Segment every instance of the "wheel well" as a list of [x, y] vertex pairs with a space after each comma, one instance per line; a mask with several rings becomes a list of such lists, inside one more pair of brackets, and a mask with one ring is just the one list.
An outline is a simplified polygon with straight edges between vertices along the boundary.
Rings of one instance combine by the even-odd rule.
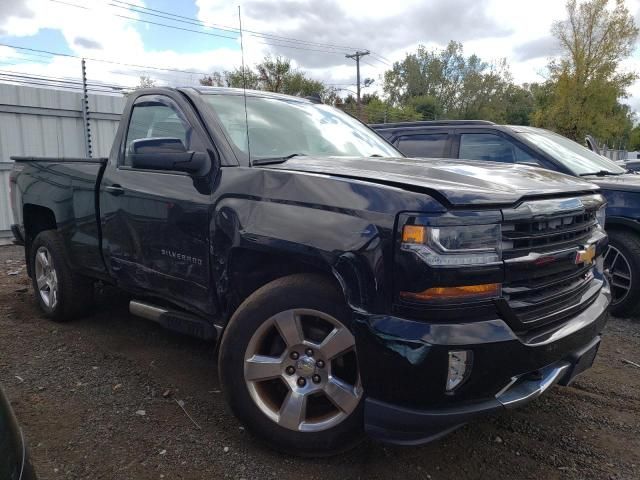
[[56, 220], [53, 211], [45, 207], [37, 205], [28, 204], [24, 206], [23, 216], [25, 232], [25, 243], [30, 244], [40, 232], [47, 230], [53, 230], [57, 228]]
[[329, 269], [315, 264], [293, 259], [288, 256], [251, 250], [240, 249], [233, 252], [230, 260], [228, 272], [229, 287], [227, 294], [221, 298], [227, 303], [223, 307], [229, 318], [240, 304], [254, 292], [271, 281], [293, 274], [307, 273], [318, 274], [332, 282], [340, 292], [344, 291], [337, 279]]

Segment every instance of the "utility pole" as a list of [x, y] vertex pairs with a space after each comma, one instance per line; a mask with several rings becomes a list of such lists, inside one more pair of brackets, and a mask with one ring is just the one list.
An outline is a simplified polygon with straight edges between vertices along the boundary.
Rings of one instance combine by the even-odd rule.
[[89, 102], [87, 86], [86, 67], [86, 63], [83, 57], [81, 61], [82, 75], [82, 107], [83, 127], [85, 139], [85, 153], [86, 157], [91, 158], [92, 156], [92, 145], [90, 123]]
[[357, 110], [358, 118], [362, 118], [361, 103], [361, 96], [360, 67], [360, 58], [371, 53], [367, 50], [363, 51], [357, 51], [353, 54], [344, 55], [347, 58], [353, 59], [356, 61], [357, 73]]

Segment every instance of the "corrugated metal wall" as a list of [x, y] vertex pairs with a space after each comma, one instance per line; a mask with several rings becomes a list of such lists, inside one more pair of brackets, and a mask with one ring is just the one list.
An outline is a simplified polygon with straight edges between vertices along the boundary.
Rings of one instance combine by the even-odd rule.
[[[16, 155], [85, 157], [85, 145], [82, 116], [82, 97], [80, 92], [4, 84], [0, 84], [0, 243], [8, 241], [11, 237], [10, 228], [12, 220], [9, 198], [9, 173], [12, 166], [10, 157]], [[89, 99], [93, 152], [93, 157], [108, 156], [124, 104], [124, 96], [90, 94]]]

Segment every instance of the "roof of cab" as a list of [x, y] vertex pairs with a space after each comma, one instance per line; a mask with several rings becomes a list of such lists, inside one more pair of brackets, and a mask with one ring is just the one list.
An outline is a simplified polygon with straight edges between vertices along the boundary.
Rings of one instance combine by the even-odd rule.
[[211, 94], [232, 95], [245, 95], [249, 96], [271, 98], [285, 100], [293, 100], [306, 103], [314, 103], [307, 99], [302, 97], [301, 97], [271, 92], [248, 89], [221, 87], [193, 86], [189, 88], [200, 94], [205, 95]]

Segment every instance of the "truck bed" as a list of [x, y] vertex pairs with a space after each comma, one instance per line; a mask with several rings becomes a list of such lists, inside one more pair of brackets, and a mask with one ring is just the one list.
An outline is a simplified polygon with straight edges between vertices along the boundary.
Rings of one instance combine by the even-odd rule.
[[[35, 221], [50, 222], [52, 212], [56, 227], [63, 237], [64, 244], [68, 251], [69, 262], [76, 271], [96, 276], [106, 272], [101, 252], [98, 195], [100, 180], [108, 159], [104, 158], [72, 158], [17, 156], [11, 158], [18, 164], [12, 180], [16, 190], [13, 194], [22, 197], [26, 221]], [[22, 212], [14, 211], [14, 217], [18, 223], [23, 224]], [[14, 202], [14, 208], [20, 202]]]

